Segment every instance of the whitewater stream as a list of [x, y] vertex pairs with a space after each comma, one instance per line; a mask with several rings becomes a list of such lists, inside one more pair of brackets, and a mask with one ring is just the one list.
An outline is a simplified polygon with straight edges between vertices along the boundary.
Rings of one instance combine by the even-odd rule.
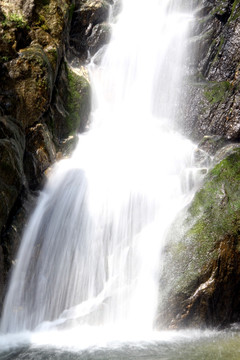
[[188, 204], [201, 180], [198, 176], [200, 172], [194, 160], [195, 145], [176, 132], [178, 118], [182, 108], [181, 100], [182, 86], [187, 56], [187, 35], [194, 17], [190, 7], [182, 9], [180, 0], [123, 0], [123, 9], [117, 20], [109, 13], [109, 20], [112, 24], [112, 38], [98, 66], [93, 59], [88, 66], [92, 85], [92, 110], [90, 128], [79, 137], [79, 143], [71, 158], [62, 161], [55, 165], [45, 188], [41, 193], [35, 210], [30, 219], [16, 260], [4, 306], [0, 327], [0, 359], [162, 359], [239, 359], [238, 343], [239, 339], [238, 332], [226, 332], [190, 330], [180, 331], [157, 331], [154, 327], [158, 303], [158, 285], [161, 269], [161, 254], [165, 243], [167, 231], [178, 212]]

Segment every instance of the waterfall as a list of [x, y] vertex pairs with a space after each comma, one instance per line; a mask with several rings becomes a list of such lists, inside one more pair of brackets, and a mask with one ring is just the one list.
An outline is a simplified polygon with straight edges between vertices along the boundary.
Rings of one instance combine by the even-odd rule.
[[1, 323], [1, 332], [16, 332], [38, 329], [45, 326], [52, 328], [71, 328], [75, 326], [106, 327], [120, 331], [152, 331], [157, 304], [158, 281], [161, 264], [161, 250], [164, 245], [165, 233], [177, 213], [189, 200], [191, 189], [185, 184], [187, 171], [192, 167], [192, 159], [195, 146], [175, 131], [176, 123], [181, 105], [180, 98], [186, 48], [185, 44], [191, 13], [181, 10], [178, 0], [138, 0], [124, 0], [122, 13], [113, 25], [112, 39], [99, 66], [92, 61], [89, 66], [93, 88], [93, 106], [90, 129], [79, 137], [79, 144], [72, 157], [56, 164], [45, 188], [40, 195], [37, 206], [31, 217], [23, 238], [5, 302]]

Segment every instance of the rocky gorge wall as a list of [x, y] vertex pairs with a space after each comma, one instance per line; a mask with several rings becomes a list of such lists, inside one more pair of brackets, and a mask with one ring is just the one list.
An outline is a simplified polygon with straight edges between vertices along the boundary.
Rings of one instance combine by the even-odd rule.
[[203, 1], [194, 2], [196, 21], [191, 33], [189, 46], [193, 55], [190, 60], [189, 70], [185, 85], [185, 99], [187, 106], [184, 110], [182, 126], [183, 132], [196, 141], [199, 148], [196, 154], [199, 168], [206, 166], [206, 160], [212, 163], [200, 189], [195, 195], [189, 207], [182, 212], [173, 223], [168, 235], [168, 242], [164, 252], [165, 258], [159, 291], [160, 303], [157, 323], [171, 328], [188, 327], [227, 327], [240, 321], [240, 179], [240, 87], [239, 79], [240, 59], [240, 4], [239, 0]]
[[[100, 0], [87, 1], [59, 0], [0, 0], [0, 7], [0, 308], [2, 304], [10, 269], [16, 261], [16, 253], [24, 226], [33, 207], [38, 192], [42, 187], [46, 178], [46, 172], [55, 161], [71, 153], [78, 140], [77, 133], [83, 131], [87, 124], [89, 115], [91, 98], [90, 83], [87, 70], [84, 65], [88, 60], [88, 50], [92, 55], [105, 43], [109, 42], [110, 34], [110, 28], [107, 23], [110, 1]], [[78, 64], [77, 73], [70, 64]]]
[[[160, 302], [158, 322], [167, 327], [200, 326], [225, 326], [240, 319], [240, 284], [239, 279], [240, 267], [239, 224], [240, 208], [239, 197], [240, 181], [239, 177], [240, 163], [239, 143], [240, 139], [239, 105], [240, 27], [239, 23], [240, 2], [231, 0], [218, 1], [192, 0], [196, 21], [191, 30], [190, 49], [193, 55], [189, 61], [188, 75], [185, 84], [185, 99], [188, 106], [180, 111], [182, 120], [181, 130], [199, 144], [199, 149], [204, 151], [202, 163], [208, 158], [212, 158], [212, 167], [199, 191], [188, 208], [181, 213], [171, 228], [165, 254], [164, 270], [160, 282]], [[111, 29], [107, 21], [111, 0], [0, 0], [0, 235], [0, 304], [3, 300], [10, 267], [14, 265], [16, 252], [26, 220], [34, 204], [37, 192], [44, 184], [47, 169], [58, 159], [69, 154], [77, 142], [76, 132], [83, 131], [87, 124], [90, 108], [90, 85], [85, 63], [100, 49], [99, 56], [95, 58], [96, 63], [111, 35]], [[120, 2], [116, 0], [113, 11], [116, 15], [120, 9]], [[76, 73], [69, 64], [80, 66], [80, 72]]]

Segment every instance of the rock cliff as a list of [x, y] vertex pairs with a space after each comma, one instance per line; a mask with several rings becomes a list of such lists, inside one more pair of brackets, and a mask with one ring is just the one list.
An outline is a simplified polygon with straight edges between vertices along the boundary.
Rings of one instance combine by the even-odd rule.
[[[239, 238], [240, 230], [239, 176], [240, 160], [239, 146], [240, 136], [239, 90], [240, 38], [240, 0], [192, 0], [196, 20], [191, 29], [189, 45], [189, 66], [184, 93], [187, 107], [179, 110], [182, 131], [198, 143], [201, 148], [214, 158], [212, 167], [189, 207], [180, 214], [170, 229], [168, 244], [164, 250], [165, 258], [164, 269], [160, 282], [160, 301], [158, 322], [167, 327], [200, 326], [226, 326], [232, 322], [240, 321], [240, 284], [239, 280], [240, 268]], [[36, 193], [44, 184], [47, 169], [59, 158], [70, 153], [77, 142], [76, 133], [84, 129], [88, 121], [91, 93], [87, 71], [84, 66], [99, 49], [103, 51], [111, 36], [111, 29], [107, 21], [111, 0], [0, 0], [0, 205], [0, 306], [3, 299], [10, 266], [14, 265], [16, 252], [24, 225], [34, 203]], [[114, 1], [113, 12], [117, 14], [121, 6], [120, 1]], [[74, 68], [75, 63], [80, 69], [77, 73]], [[99, 61], [100, 52], [94, 61]]]
[[239, 80], [240, 52], [239, 45], [240, 23], [240, 2], [237, 0], [211, 0], [196, 2], [195, 19], [194, 25], [191, 30], [191, 40], [189, 46], [191, 50], [191, 57], [189, 69], [189, 75], [186, 86], [187, 92], [187, 106], [185, 113], [184, 129], [187, 134], [196, 140], [200, 140], [203, 135], [220, 135], [231, 140], [239, 140], [240, 132], [240, 120], [239, 103], [240, 95]]
[[240, 284], [239, 280], [240, 268], [240, 255], [239, 251], [240, 237], [240, 210], [239, 195], [240, 185], [239, 176], [240, 164], [239, 160], [240, 132], [239, 89], [240, 39], [239, 35], [240, 27], [240, 2], [236, 0], [216, 0], [204, 1], [194, 2], [196, 20], [191, 30], [191, 36], [189, 46], [191, 50], [191, 57], [188, 76], [185, 86], [187, 106], [184, 110], [184, 119], [182, 125], [185, 133], [199, 143], [199, 148], [203, 149], [213, 159], [211, 167], [200, 189], [195, 195], [189, 207], [182, 212], [173, 223], [168, 235], [168, 241], [164, 251], [164, 262], [159, 291], [160, 303], [157, 323], [172, 328], [187, 327], [225, 327], [240, 320]]
[[[37, 0], [0, 0], [0, 166], [0, 308], [2, 303], [10, 267], [14, 265], [16, 252], [24, 225], [33, 205], [38, 191], [44, 184], [47, 169], [58, 159], [71, 153], [78, 139], [76, 134], [84, 130], [87, 123], [90, 109], [91, 95], [88, 73], [83, 64], [88, 60], [87, 49], [79, 47], [76, 41], [76, 33], [80, 32], [82, 41], [86, 43], [93, 55], [103, 44], [109, 41], [110, 29], [107, 24], [107, 20], [110, 1]], [[73, 67], [74, 63], [78, 63], [78, 71]]]

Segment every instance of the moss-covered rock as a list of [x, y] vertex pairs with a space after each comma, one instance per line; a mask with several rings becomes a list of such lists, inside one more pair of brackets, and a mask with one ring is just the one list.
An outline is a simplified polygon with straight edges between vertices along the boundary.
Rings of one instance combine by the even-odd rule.
[[169, 241], [165, 250], [164, 268], [160, 286], [160, 294], [161, 302], [159, 318], [159, 322], [164, 325], [176, 327], [189, 326], [225, 326], [232, 322], [240, 320], [240, 205], [240, 146], [227, 146], [224, 158], [216, 154], [217, 163], [209, 172], [202, 187], [196, 194], [188, 209], [184, 211], [172, 225], [169, 235]]
[[87, 69], [82, 66], [81, 68], [75, 69], [71, 67], [64, 61], [61, 66], [61, 68], [55, 89], [54, 96], [47, 122], [54, 135], [54, 141], [58, 150], [65, 152], [66, 148], [68, 148], [69, 143], [67, 139], [75, 134], [77, 129], [78, 132], [83, 131], [88, 121], [91, 103], [91, 95], [90, 86]]
[[51, 66], [45, 53], [40, 45], [35, 45], [27, 48], [20, 52], [20, 56], [17, 58], [9, 62], [6, 66], [8, 70], [8, 74], [13, 83], [17, 99], [17, 104], [14, 115], [24, 128], [30, 126], [37, 121], [40, 117], [47, 109], [50, 104], [51, 97], [53, 86], [53, 75]]

